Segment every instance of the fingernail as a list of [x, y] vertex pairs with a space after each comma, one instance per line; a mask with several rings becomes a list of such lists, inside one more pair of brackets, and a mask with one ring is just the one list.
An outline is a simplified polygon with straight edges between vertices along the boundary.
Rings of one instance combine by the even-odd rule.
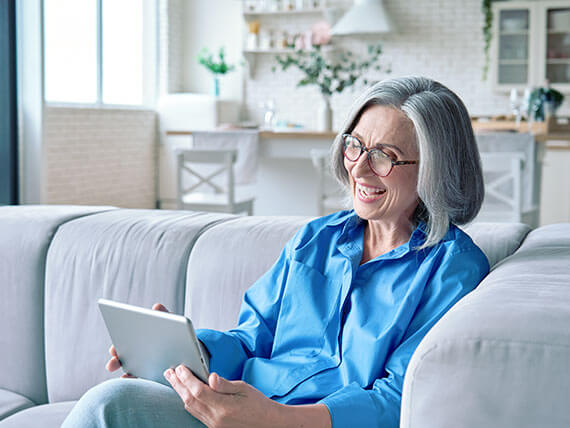
[[167, 369], [164, 373], [165, 374], [163, 374], [166, 379], [170, 380], [171, 376], [172, 376], [171, 369]]
[[176, 371], [177, 375], [181, 375], [182, 371], [182, 367], [180, 366], [178, 366], [175, 371]]

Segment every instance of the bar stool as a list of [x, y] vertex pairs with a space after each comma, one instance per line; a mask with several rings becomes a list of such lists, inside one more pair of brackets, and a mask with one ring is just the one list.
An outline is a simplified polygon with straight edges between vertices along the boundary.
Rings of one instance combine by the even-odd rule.
[[[190, 149], [178, 151], [177, 156], [177, 201], [178, 209], [201, 211], [209, 211], [236, 214], [245, 212], [249, 215], [253, 215], [253, 203], [255, 198], [250, 196], [237, 197], [234, 176], [234, 167], [237, 157], [237, 150], [204, 150]], [[197, 165], [210, 165], [219, 166], [213, 172], [205, 173], [196, 169]], [[189, 175], [193, 178], [191, 186], [185, 187], [185, 175]], [[219, 184], [219, 178], [226, 175], [226, 186]], [[204, 186], [209, 188], [209, 192], [204, 190]]]
[[317, 199], [319, 216], [323, 216], [340, 210], [347, 209], [347, 196], [345, 192], [332, 176], [330, 173], [329, 161], [330, 153], [328, 150], [318, 149], [311, 149], [310, 154], [313, 165], [317, 172], [318, 181], [317, 182]]

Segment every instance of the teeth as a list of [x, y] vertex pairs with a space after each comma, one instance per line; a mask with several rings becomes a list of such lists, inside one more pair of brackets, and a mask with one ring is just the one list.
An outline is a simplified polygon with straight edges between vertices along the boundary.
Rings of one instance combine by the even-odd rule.
[[367, 187], [357, 184], [356, 186], [358, 191], [363, 195], [367, 197], [370, 196], [382, 194], [386, 191], [381, 189], [375, 188]]

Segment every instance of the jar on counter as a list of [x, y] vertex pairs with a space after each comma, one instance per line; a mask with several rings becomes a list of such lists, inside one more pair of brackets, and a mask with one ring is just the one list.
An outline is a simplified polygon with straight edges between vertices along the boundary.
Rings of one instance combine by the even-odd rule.
[[246, 0], [245, 3], [245, 11], [248, 12], [254, 12], [258, 10], [259, 3], [258, 0]]
[[276, 47], [281, 49], [285, 49], [289, 47], [289, 37], [287, 31], [282, 31], [278, 40], [276, 44]]
[[295, 10], [295, 0], [283, 0], [282, 5], [283, 12], [284, 11], [290, 11]]
[[274, 39], [273, 32], [270, 30], [261, 30], [259, 36], [259, 48], [264, 50], [268, 50], [274, 48]]

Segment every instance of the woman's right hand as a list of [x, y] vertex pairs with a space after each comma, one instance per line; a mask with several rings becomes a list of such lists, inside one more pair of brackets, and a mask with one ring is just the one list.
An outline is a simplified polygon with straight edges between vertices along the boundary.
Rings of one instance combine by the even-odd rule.
[[[122, 366], [115, 348], [114, 345], [110, 345], [109, 352], [111, 356], [110, 360], [106, 363], [106, 368], [109, 372], [113, 372], [117, 370]], [[163, 305], [159, 303], [155, 303], [151, 309], [165, 312], [169, 312], [167, 308]], [[135, 376], [125, 373], [120, 377], [127, 378], [132, 378]]]

